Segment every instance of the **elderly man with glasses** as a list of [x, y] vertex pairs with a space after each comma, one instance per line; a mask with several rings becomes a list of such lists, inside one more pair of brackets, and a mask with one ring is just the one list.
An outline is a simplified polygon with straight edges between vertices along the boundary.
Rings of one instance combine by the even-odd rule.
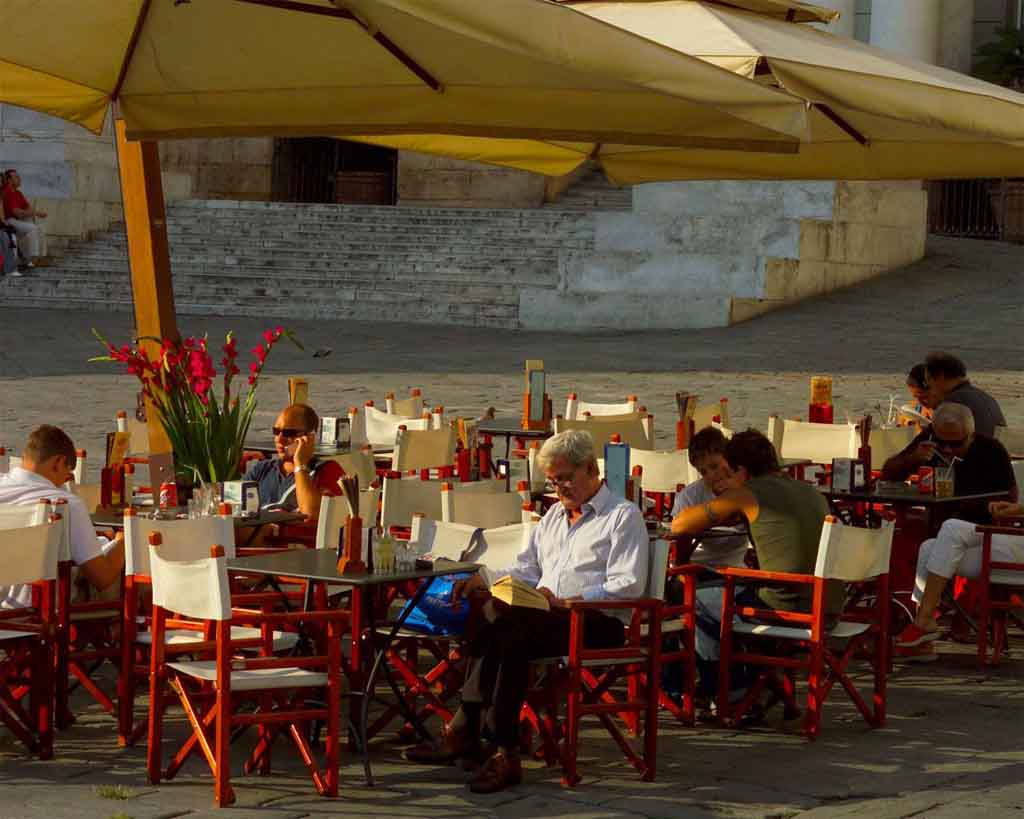
[[[898, 481], [906, 479], [922, 467], [953, 467], [955, 494], [960, 495], [1006, 492], [1015, 500], [1017, 491], [1014, 473], [1008, 453], [999, 441], [975, 432], [974, 418], [970, 409], [962, 404], [948, 402], [940, 405], [935, 411], [931, 426], [922, 431], [903, 451], [892, 457], [884, 464], [881, 474], [883, 480]], [[986, 500], [959, 503], [953, 516], [974, 523], [990, 523], [991, 515]]]
[[324, 495], [334, 496], [340, 493], [339, 481], [343, 474], [340, 466], [334, 461], [319, 461], [314, 457], [319, 419], [313, 408], [303, 404], [293, 404], [281, 411], [274, 424], [273, 431], [276, 454], [272, 458], [255, 461], [248, 468], [243, 479], [258, 482], [261, 507], [301, 512], [312, 522], [318, 518], [321, 499]]
[[[569, 642], [569, 601], [637, 598], [644, 593], [648, 574], [649, 542], [646, 526], [638, 506], [612, 495], [600, 478], [593, 440], [586, 431], [570, 430], [549, 438], [540, 450], [538, 462], [556, 491], [560, 503], [553, 505], [533, 532], [529, 542], [506, 573], [535, 588], [549, 600], [550, 611], [511, 606], [491, 600], [483, 607], [486, 620], [470, 646], [470, 662], [459, 711], [446, 727], [440, 747], [424, 745], [408, 749], [405, 757], [414, 762], [449, 763], [458, 758], [481, 759], [482, 711], [489, 705], [495, 749], [469, 783], [470, 791], [490, 794], [521, 782], [519, 715], [526, 695], [531, 659], [565, 655]], [[585, 612], [584, 642], [591, 648], [621, 647], [626, 634], [623, 620], [599, 611]], [[486, 583], [478, 574], [456, 590], [458, 595], [485, 591]]]

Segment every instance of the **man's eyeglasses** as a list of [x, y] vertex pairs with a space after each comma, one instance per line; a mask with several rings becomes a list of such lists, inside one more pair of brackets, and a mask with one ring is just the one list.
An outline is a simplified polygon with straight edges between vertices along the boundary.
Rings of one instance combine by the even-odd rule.
[[272, 433], [274, 437], [281, 437], [287, 439], [292, 439], [306, 434], [306, 431], [302, 429], [285, 427], [275, 427], [272, 428]]
[[944, 439], [933, 434], [932, 439], [938, 449], [947, 450], [954, 450], [963, 447], [967, 442], [969, 436], [965, 436], [959, 439], [954, 440]]

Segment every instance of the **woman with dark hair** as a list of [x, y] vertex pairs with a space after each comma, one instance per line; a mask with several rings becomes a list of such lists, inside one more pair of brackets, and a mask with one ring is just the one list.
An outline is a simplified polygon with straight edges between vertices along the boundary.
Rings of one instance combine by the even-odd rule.
[[[915, 413], [925, 419], [931, 419], [934, 404], [928, 384], [927, 369], [925, 363], [920, 363], [911, 368], [906, 379], [906, 384], [914, 400], [908, 407]], [[919, 423], [920, 419], [906, 416], [906, 425]]]

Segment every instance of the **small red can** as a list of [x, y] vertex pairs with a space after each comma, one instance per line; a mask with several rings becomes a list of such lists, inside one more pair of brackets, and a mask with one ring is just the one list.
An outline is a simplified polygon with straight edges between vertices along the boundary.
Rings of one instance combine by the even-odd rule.
[[920, 494], [934, 494], [935, 490], [935, 472], [933, 467], [920, 467], [918, 474], [919, 476], [918, 487]]
[[176, 484], [172, 482], [166, 482], [161, 484], [159, 498], [159, 508], [166, 510], [176, 509], [178, 504]]

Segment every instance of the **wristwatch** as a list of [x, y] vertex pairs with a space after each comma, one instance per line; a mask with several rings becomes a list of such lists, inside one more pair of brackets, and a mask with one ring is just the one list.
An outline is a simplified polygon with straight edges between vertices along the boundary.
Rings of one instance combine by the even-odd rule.
[[296, 465], [294, 471], [295, 473], [304, 472], [307, 474], [311, 474], [310, 470], [308, 465], [303, 464], [301, 465]]

